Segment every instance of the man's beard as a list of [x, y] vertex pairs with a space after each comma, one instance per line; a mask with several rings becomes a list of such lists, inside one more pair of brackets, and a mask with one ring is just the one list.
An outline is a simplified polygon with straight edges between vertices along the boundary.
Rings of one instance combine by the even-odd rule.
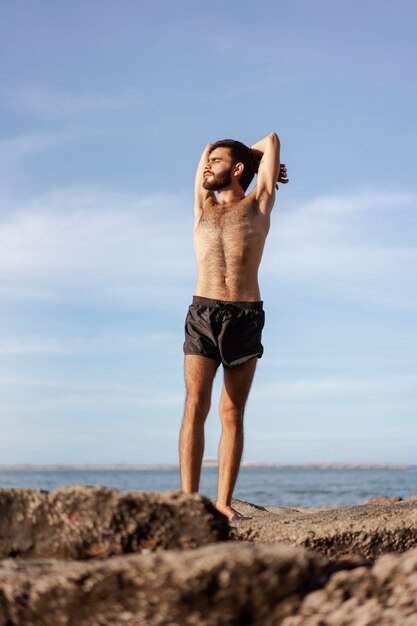
[[232, 181], [232, 168], [229, 169], [212, 176], [210, 180], [208, 178], [203, 180], [203, 188], [210, 191], [217, 191], [221, 190], [230, 186]]

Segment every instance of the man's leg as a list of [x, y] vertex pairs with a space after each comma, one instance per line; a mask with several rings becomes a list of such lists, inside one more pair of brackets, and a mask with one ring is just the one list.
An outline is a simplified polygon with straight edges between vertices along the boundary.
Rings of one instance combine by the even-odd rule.
[[212, 386], [215, 374], [219, 363], [212, 359], [194, 355], [185, 355], [185, 371], [186, 397], [184, 415], [180, 435], [180, 461], [182, 490], [186, 493], [190, 493], [198, 491], [204, 448], [204, 423], [210, 409]]
[[239, 470], [243, 449], [243, 420], [244, 410], [257, 363], [257, 358], [253, 358], [241, 365], [229, 368], [224, 368], [224, 382], [220, 402], [220, 413], [222, 424], [222, 433], [219, 448], [219, 471], [217, 509], [231, 519], [240, 515], [231, 506], [232, 495]]

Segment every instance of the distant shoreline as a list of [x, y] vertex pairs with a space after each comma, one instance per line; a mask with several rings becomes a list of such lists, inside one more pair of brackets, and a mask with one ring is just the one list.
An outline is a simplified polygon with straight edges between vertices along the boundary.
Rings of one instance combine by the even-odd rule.
[[[179, 468], [178, 464], [0, 464], [0, 471], [125, 471], [176, 470]], [[244, 462], [241, 467], [244, 468], [282, 468], [321, 469], [409, 469], [417, 466], [413, 464], [379, 463], [306, 463], [296, 464], [284, 463], [280, 464], [270, 463], [258, 463]], [[218, 464], [214, 461], [204, 461], [202, 467], [211, 468], [216, 468]]]

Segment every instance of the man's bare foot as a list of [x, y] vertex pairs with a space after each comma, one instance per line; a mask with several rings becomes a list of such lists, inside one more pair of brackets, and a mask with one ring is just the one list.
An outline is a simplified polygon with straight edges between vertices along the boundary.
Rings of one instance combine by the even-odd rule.
[[216, 507], [218, 511], [227, 517], [230, 522], [249, 520], [252, 517], [248, 517], [242, 514], [230, 506], [224, 506], [216, 504]]

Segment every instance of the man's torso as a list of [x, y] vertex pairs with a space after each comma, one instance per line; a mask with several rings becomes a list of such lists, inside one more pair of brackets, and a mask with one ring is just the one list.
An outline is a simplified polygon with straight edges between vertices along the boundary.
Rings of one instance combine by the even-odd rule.
[[238, 202], [231, 204], [219, 204], [211, 198], [206, 201], [199, 216], [197, 217], [194, 230], [194, 245], [198, 272], [196, 292], [197, 296], [229, 301], [260, 301], [260, 294], [258, 282], [258, 270], [261, 260], [266, 237], [268, 233], [270, 217], [259, 210], [259, 206], [252, 193]]

